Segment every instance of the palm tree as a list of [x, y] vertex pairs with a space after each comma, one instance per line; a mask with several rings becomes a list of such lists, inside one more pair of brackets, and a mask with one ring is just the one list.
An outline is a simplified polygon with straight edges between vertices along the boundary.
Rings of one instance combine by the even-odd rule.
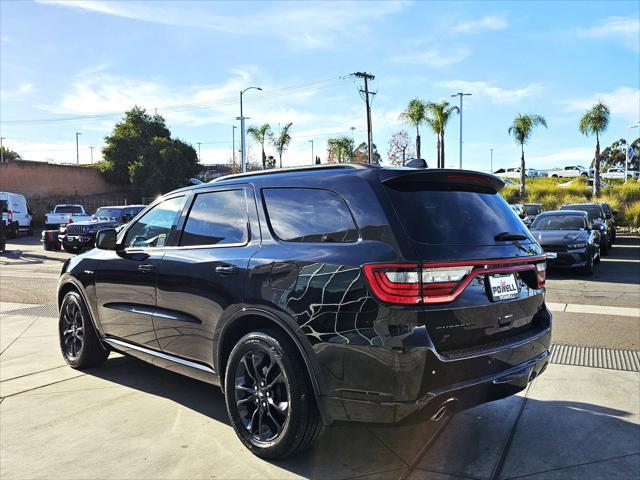
[[288, 147], [292, 139], [291, 134], [290, 136], [289, 131], [292, 125], [292, 121], [283, 127], [277, 135], [272, 134], [270, 138], [272, 144], [276, 150], [279, 156], [279, 165], [282, 169], [282, 156], [284, 152]]
[[518, 114], [509, 128], [508, 132], [521, 147], [521, 182], [520, 195], [521, 199], [524, 199], [525, 191], [525, 181], [526, 177], [525, 172], [525, 165], [524, 144], [526, 144], [530, 138], [534, 128], [541, 125], [546, 128], [547, 124], [545, 118], [539, 115], [531, 114]]
[[421, 159], [421, 141], [419, 129], [420, 124], [424, 123], [426, 119], [426, 103], [417, 98], [410, 101], [405, 111], [399, 115], [401, 120], [412, 125], [416, 128], [416, 149], [417, 157]]
[[595, 171], [593, 186], [593, 195], [597, 198], [600, 194], [600, 150], [599, 135], [608, 129], [610, 109], [600, 101], [584, 114], [579, 123], [579, 131], [586, 136], [596, 135], [595, 163], [594, 167]]
[[271, 126], [267, 123], [265, 123], [259, 127], [255, 126], [252, 126], [247, 129], [247, 133], [257, 142], [261, 144], [262, 154], [262, 163], [263, 169], [266, 169], [266, 165], [265, 142], [271, 134]]
[[354, 156], [354, 140], [350, 137], [342, 136], [340, 137], [335, 137], [327, 139], [327, 147], [330, 159], [330, 160], [335, 159], [338, 163], [342, 163], [352, 161]]
[[444, 136], [446, 125], [454, 113], [459, 113], [459, 108], [456, 106], [451, 106], [446, 100], [439, 103], [429, 102], [425, 105], [427, 115], [426, 122], [437, 137], [437, 164], [438, 168], [445, 168], [445, 151]]

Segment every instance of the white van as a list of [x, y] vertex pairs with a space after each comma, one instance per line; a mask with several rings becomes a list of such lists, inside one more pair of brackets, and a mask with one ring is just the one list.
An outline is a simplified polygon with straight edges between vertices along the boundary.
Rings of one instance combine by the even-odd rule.
[[32, 217], [27, 204], [25, 197], [19, 194], [7, 192], [0, 192], [0, 201], [6, 204], [6, 212], [3, 207], [2, 215], [2, 219], [5, 223], [8, 237], [16, 237], [20, 231], [28, 234], [33, 235], [32, 224]]

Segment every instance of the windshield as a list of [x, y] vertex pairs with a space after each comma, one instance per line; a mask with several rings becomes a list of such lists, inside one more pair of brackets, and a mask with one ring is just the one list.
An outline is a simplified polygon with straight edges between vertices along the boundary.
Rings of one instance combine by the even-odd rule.
[[565, 205], [561, 207], [561, 210], [574, 210], [587, 212], [591, 218], [596, 219], [603, 219], [604, 217], [603, 212], [601, 207], [596, 205]]
[[524, 207], [527, 214], [528, 215], [538, 215], [541, 211], [541, 207], [537, 205], [525, 205]]
[[118, 220], [122, 213], [122, 209], [110, 208], [99, 208], [94, 215], [95, 218], [99, 219]]
[[435, 245], [496, 245], [505, 242], [494, 240], [497, 235], [505, 232], [522, 235], [530, 239], [528, 232], [521, 221], [499, 194], [481, 193], [470, 191], [437, 190], [418, 184], [402, 184], [386, 187], [387, 192], [405, 230], [410, 237], [419, 242]]
[[68, 213], [73, 214], [80, 214], [84, 213], [81, 207], [80, 206], [66, 205], [64, 206], [59, 206], [55, 208], [55, 213], [59, 213], [66, 214]]
[[543, 215], [536, 218], [531, 227], [532, 230], [578, 230], [586, 228], [586, 222], [584, 217], [576, 215]]

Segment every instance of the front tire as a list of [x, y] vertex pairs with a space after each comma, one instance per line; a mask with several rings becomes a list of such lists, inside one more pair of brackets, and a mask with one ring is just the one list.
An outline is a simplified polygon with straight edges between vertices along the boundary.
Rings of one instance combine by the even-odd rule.
[[592, 252], [587, 261], [587, 263], [584, 268], [583, 266], [582, 272], [583, 274], [588, 276], [593, 275], [594, 271], [594, 257], [593, 252]]
[[225, 395], [228, 414], [235, 431], [242, 443], [253, 453], [262, 458], [272, 459], [283, 458], [308, 448], [318, 437], [322, 429], [322, 423], [313, 392], [304, 364], [291, 340], [278, 331], [251, 332], [241, 338], [230, 353], [225, 376]]
[[109, 351], [104, 348], [99, 339], [92, 322], [87, 308], [83, 299], [75, 290], [66, 294], [62, 302], [59, 315], [59, 336], [61, 351], [64, 359], [72, 368], [81, 369], [92, 367], [102, 364], [109, 357]]

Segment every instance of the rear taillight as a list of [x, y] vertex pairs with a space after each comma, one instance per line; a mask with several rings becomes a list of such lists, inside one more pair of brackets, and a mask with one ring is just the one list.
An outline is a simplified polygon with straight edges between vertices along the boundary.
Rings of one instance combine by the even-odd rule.
[[545, 286], [546, 276], [546, 262], [541, 262], [536, 264], [537, 280], [538, 288], [542, 288]]
[[[540, 261], [543, 257], [539, 257], [461, 262], [452, 262], [440, 264], [367, 264], [363, 266], [364, 273], [375, 296], [384, 302], [397, 304], [442, 303], [453, 301], [477, 275], [502, 273], [509, 272], [528, 274], [536, 273], [537, 288], [543, 288], [545, 284], [546, 268], [546, 262], [534, 263]], [[529, 287], [535, 288], [536, 284]]]

